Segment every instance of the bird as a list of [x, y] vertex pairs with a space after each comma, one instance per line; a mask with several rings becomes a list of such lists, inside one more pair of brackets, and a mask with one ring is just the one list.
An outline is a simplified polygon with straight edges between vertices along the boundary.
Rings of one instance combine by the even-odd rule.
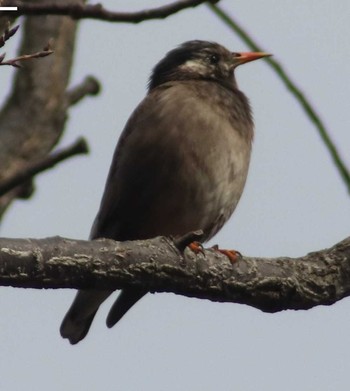
[[[116, 146], [106, 183], [100, 207], [91, 230], [90, 239], [107, 238], [120, 241], [146, 239], [158, 236], [180, 237], [191, 231], [203, 230], [203, 244], [217, 233], [233, 213], [242, 194], [247, 176], [251, 153], [254, 129], [251, 107], [247, 98], [238, 87], [234, 73], [237, 66], [271, 55], [263, 52], [232, 52], [218, 43], [199, 40], [191, 40], [183, 43], [167, 53], [163, 59], [156, 64], [151, 73], [146, 96], [136, 108], [128, 120]], [[68, 339], [71, 344], [76, 344], [86, 336], [99, 307], [113, 291], [109, 290], [79, 290], [60, 327], [61, 336]], [[110, 309], [106, 323], [109, 328], [115, 325], [133, 305], [148, 292], [144, 288], [124, 288]]]

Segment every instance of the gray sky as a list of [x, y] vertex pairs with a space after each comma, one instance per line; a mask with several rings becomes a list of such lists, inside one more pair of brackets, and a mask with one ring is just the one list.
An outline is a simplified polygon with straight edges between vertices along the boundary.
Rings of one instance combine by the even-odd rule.
[[[85, 341], [72, 347], [59, 336], [59, 325], [74, 295], [72, 290], [27, 290], [1, 287], [0, 292], [0, 389], [10, 391], [24, 390], [160, 390], [175, 391], [179, 390], [306, 391], [349, 390], [350, 344], [348, 333], [350, 321], [350, 302], [347, 298], [330, 307], [318, 307], [309, 311], [289, 311], [272, 315], [239, 304], [220, 304], [168, 294], [148, 295], [111, 331], [105, 327], [105, 315], [115, 296], [101, 308]], [[163, 21], [152, 21], [133, 26], [84, 20], [80, 26], [72, 85], [88, 74], [94, 74], [104, 85], [100, 97], [87, 99], [72, 109], [62, 145], [66, 145], [82, 135], [88, 138], [92, 151], [90, 156], [73, 159], [37, 178], [37, 193], [30, 202], [18, 201], [7, 214], [0, 235], [11, 237], [42, 237], [58, 235], [74, 238], [87, 238], [91, 224], [97, 210], [114, 147], [126, 120], [145, 93], [147, 80], [152, 67], [170, 49], [186, 40], [197, 39], [216, 41], [235, 51], [248, 50], [204, 5], [178, 14]], [[250, 99], [253, 106], [256, 128], [253, 156], [247, 185], [239, 206], [231, 220], [213, 240], [222, 247], [236, 248], [246, 255], [267, 256], [296, 256], [333, 245], [350, 234], [350, 198], [313, 126], [264, 61], [260, 61], [240, 68], [237, 72], [237, 82]], [[309, 0], [302, 2], [287, 0], [240, 0], [235, 2], [225, 1], [220, 3], [245, 26], [264, 48], [281, 61], [321, 113], [342, 155], [350, 168], [349, 72], [350, 52], [350, 1]], [[12, 69], [0, 69], [0, 84], [4, 92], [11, 83]], [[139, 1], [129, 5], [130, 10], [159, 5], [161, 1]], [[125, 10], [110, 0], [102, 2], [111, 9]]]

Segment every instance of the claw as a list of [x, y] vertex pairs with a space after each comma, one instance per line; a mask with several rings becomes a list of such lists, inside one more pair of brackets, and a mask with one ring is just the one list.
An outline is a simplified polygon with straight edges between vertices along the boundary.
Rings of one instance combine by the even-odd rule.
[[191, 250], [196, 254], [200, 253], [204, 254], [204, 250], [202, 244], [199, 242], [195, 241], [191, 243], [188, 246], [190, 249]]
[[232, 264], [237, 262], [240, 257], [242, 257], [242, 254], [239, 252], [235, 250], [220, 249], [218, 246], [219, 245], [215, 245], [211, 247], [212, 249], [221, 253], [228, 257], [230, 261]]

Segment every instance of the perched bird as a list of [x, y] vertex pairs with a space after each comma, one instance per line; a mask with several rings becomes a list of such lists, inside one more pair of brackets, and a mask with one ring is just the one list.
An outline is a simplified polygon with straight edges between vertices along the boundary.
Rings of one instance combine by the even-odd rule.
[[[216, 234], [232, 214], [240, 198], [246, 181], [253, 137], [253, 121], [248, 99], [238, 88], [233, 72], [238, 65], [267, 56], [267, 53], [232, 53], [217, 43], [195, 40], [184, 43], [168, 53], [154, 68], [150, 78], [148, 94], [131, 115], [120, 138], [113, 158], [100, 208], [91, 231], [91, 239], [104, 237], [120, 241], [151, 238], [160, 235], [180, 236], [195, 230], [203, 230], [205, 242]], [[68, 338], [71, 344], [76, 344], [85, 337], [99, 306], [113, 291], [80, 290], [62, 323], [60, 330], [62, 337]], [[107, 326], [112, 327], [147, 291], [143, 289], [122, 289], [107, 318]]]

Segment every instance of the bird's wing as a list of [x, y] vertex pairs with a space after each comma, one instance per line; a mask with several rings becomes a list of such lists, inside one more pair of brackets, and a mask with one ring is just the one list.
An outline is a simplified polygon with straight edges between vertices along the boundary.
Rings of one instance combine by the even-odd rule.
[[[188, 212], [183, 214], [181, 209], [191, 196], [190, 192], [187, 194], [179, 192], [178, 187], [189, 188], [188, 183], [191, 173], [198, 172], [196, 164], [205, 168], [206, 161], [196, 161], [195, 150], [195, 145], [199, 142], [197, 133], [192, 132], [193, 124], [191, 120], [198, 99], [196, 95], [190, 91], [186, 85], [168, 83], [157, 88], [147, 95], [131, 116], [122, 134], [114, 155], [100, 208], [92, 229], [91, 238], [105, 237], [117, 240], [127, 240], [148, 238], [154, 236], [186, 232], [199, 227], [187, 226], [187, 222], [182, 220], [176, 228], [176, 222], [180, 213], [185, 216]], [[197, 126], [201, 127], [207, 120], [205, 109], [202, 116], [197, 114]], [[177, 147], [182, 137], [181, 150]], [[187, 158], [186, 170], [182, 166], [185, 162]], [[193, 216], [188, 216], [188, 220], [193, 220]], [[169, 220], [169, 228], [165, 222]], [[184, 197], [180, 201], [177, 197]], [[174, 178], [176, 172], [176, 183]]]

